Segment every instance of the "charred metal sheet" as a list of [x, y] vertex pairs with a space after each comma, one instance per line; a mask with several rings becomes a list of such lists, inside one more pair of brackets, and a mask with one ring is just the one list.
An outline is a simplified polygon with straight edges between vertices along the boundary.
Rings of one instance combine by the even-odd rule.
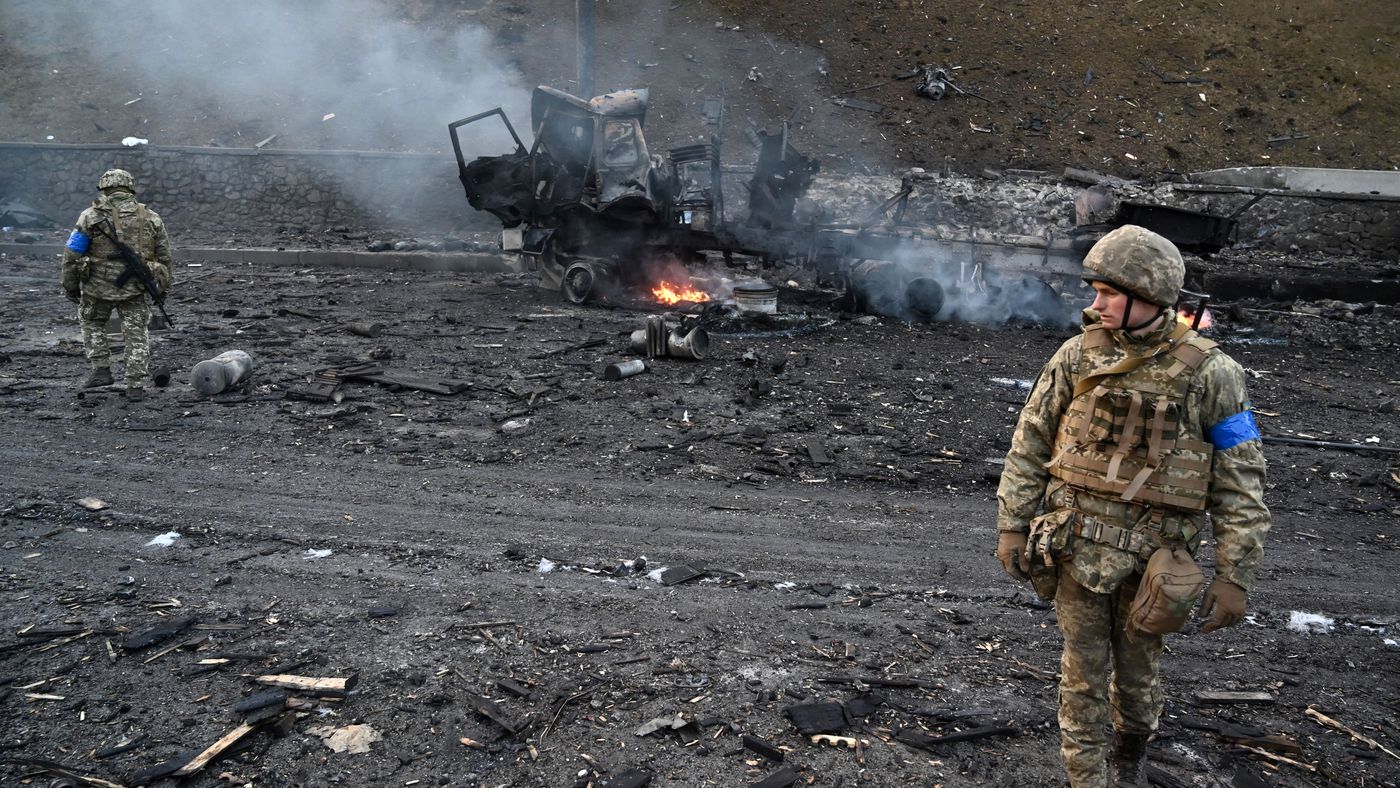
[[1234, 243], [1237, 223], [1233, 217], [1225, 217], [1207, 213], [1166, 206], [1126, 201], [1120, 203], [1115, 220], [1116, 225], [1132, 224], [1145, 227], [1167, 238], [1183, 251], [1213, 254]]

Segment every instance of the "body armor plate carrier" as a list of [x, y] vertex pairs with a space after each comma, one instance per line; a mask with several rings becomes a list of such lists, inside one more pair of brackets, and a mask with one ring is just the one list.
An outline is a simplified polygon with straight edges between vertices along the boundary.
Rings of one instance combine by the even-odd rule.
[[1050, 473], [1073, 487], [1110, 499], [1195, 514], [1207, 508], [1213, 449], [1193, 420], [1184, 419], [1183, 411], [1192, 376], [1217, 344], [1196, 334], [1183, 324], [1162, 347], [1144, 357], [1129, 357], [1113, 364], [1105, 351], [1114, 347], [1109, 330], [1098, 326], [1085, 330], [1080, 378], [1076, 383], [1073, 400], [1059, 423], [1052, 460], [1046, 466]]

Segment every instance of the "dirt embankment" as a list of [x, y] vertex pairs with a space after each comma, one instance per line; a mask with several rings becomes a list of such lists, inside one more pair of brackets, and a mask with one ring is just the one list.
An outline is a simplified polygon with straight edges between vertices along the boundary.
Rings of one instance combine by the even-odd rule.
[[[1400, 7], [1392, 3], [1278, 2], [1001, 3], [940, 6], [902, 0], [659, 3], [619, 0], [598, 5], [597, 91], [639, 86], [653, 89], [652, 136], [668, 145], [715, 131], [700, 121], [705, 98], [724, 95], [729, 107], [726, 136], [734, 160], [748, 157], [747, 128], [792, 122], [797, 146], [820, 155], [828, 171], [889, 170], [914, 165], [974, 173], [985, 167], [1088, 167], [1129, 176], [1259, 164], [1393, 169], [1399, 164]], [[0, 140], [115, 143], [129, 134], [158, 144], [248, 147], [273, 135], [272, 147], [448, 150], [444, 123], [504, 102], [524, 127], [526, 91], [536, 83], [574, 90], [573, 2], [370, 2], [287, 8], [251, 2], [210, 19], [183, 13], [179, 4], [147, 3], [94, 27], [80, 8], [23, 0], [0, 9], [7, 34], [0, 43]], [[938, 102], [915, 95], [911, 70], [920, 65], [943, 66], [959, 89]], [[864, 109], [833, 104], [832, 97], [860, 100]], [[291, 84], [281, 78], [290, 68], [303, 76]], [[221, 35], [207, 37], [211, 20]]]

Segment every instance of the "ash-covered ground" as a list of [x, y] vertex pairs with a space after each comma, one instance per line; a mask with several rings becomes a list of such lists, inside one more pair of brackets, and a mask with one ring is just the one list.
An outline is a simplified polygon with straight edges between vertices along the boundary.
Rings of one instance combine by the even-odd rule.
[[[649, 311], [575, 306], [515, 275], [223, 266], [180, 267], [169, 308], [180, 329], [156, 332], [155, 359], [175, 370], [170, 387], [135, 405], [112, 390], [76, 394], [84, 370], [74, 309], [58, 294], [56, 259], [9, 256], [0, 272], [0, 529], [0, 603], [6, 630], [0, 642], [0, 780], [42, 786], [63, 772], [135, 786], [141, 772], [234, 738], [237, 742], [186, 781], [189, 785], [500, 786], [641, 785], [642, 769], [656, 786], [749, 785], [789, 768], [800, 786], [1060, 786], [1055, 718], [1058, 641], [1053, 610], [1003, 575], [993, 556], [996, 478], [1028, 380], [1070, 330], [957, 323], [910, 324], [846, 314], [802, 271], [753, 271], [783, 286], [781, 325], [726, 325], [702, 361], [656, 360], [648, 372], [616, 382], [602, 379], [604, 364], [630, 358], [628, 338]], [[1172, 636], [1164, 668], [1168, 707], [1150, 757], [1159, 785], [1395, 785], [1400, 779], [1400, 628], [1394, 591], [1400, 461], [1379, 449], [1398, 446], [1395, 307], [1259, 300], [1217, 306], [1211, 335], [1248, 368], [1255, 405], [1267, 434], [1371, 446], [1369, 453], [1267, 443], [1274, 528], [1247, 621], [1230, 631]], [[347, 696], [298, 701], [283, 722], [247, 731], [237, 704], [264, 690], [256, 676], [359, 677]], [[361, 363], [461, 390], [451, 395], [346, 381], [340, 402], [301, 400], [317, 371]], [[234, 348], [257, 357], [252, 389], [201, 399], [188, 384], [194, 363]], [[812, 743], [787, 710], [823, 702], [797, 717], [855, 745]], [[1264, 692], [1262, 703], [1212, 703], [1203, 692]], [[176, 631], [147, 646], [139, 636], [160, 624]], [[1376, 745], [1323, 724], [1317, 712]]]
[[[518, 276], [225, 266], [179, 267], [170, 309], [180, 329], [157, 333], [156, 360], [175, 369], [171, 387], [134, 406], [113, 390], [75, 396], [84, 368], [74, 310], [59, 294], [55, 258], [0, 257], [0, 612], [0, 782], [45, 786], [70, 774], [130, 786], [219, 742], [228, 748], [185, 780], [191, 785], [544, 786], [651, 785], [812, 785], [1058, 786], [1055, 613], [1004, 577], [992, 556], [995, 481], [1027, 383], [1069, 329], [887, 321], [840, 313], [830, 293], [799, 272], [756, 272], [781, 285], [782, 326], [727, 326], [703, 361], [660, 360], [636, 378], [603, 380], [648, 312], [567, 305]], [[790, 122], [797, 147], [821, 158], [824, 173], [1081, 165], [1130, 177], [1244, 164], [1394, 168], [1397, 5], [1320, 3], [971, 4], [933, 9], [907, 0], [645, 3], [600, 4], [598, 89], [652, 88], [651, 135], [658, 148], [714, 133], [699, 120], [707, 98], [725, 96], [730, 162], [744, 163], [751, 133]], [[1232, 631], [1172, 637], [1164, 671], [1169, 707], [1151, 757], [1159, 785], [1395, 785], [1400, 779], [1395, 540], [1400, 439], [1395, 307], [1289, 300], [1288, 288], [1259, 287], [1276, 299], [1217, 305], [1213, 335], [1252, 372], [1251, 392], [1269, 434], [1369, 446], [1368, 452], [1268, 443], [1275, 526], [1248, 621]], [[15, 0], [0, 7], [0, 135], [5, 141], [389, 150], [446, 151], [445, 122], [502, 104], [519, 123], [532, 84], [573, 90], [571, 2], [420, 1], [199, 6], [161, 0], [106, 13], [72, 3]], [[273, 673], [358, 681], [346, 696], [301, 701], [274, 725], [268, 707], [239, 711]], [[361, 363], [459, 391], [450, 395], [348, 381], [338, 402], [300, 400], [318, 371]], [[194, 363], [234, 348], [258, 358], [252, 390], [204, 400], [188, 384]], [[337, 246], [317, 229], [294, 243], [268, 227], [233, 238], [179, 226], [176, 246]], [[1258, 282], [1332, 277], [1342, 262], [1225, 257]], [[932, 102], [912, 91], [916, 65], [942, 65], [967, 93]], [[836, 701], [825, 726], [852, 745], [812, 743], [786, 710]], [[1266, 692], [1265, 702], [1210, 704], [1198, 692]], [[1393, 284], [1393, 262], [1367, 273]]]

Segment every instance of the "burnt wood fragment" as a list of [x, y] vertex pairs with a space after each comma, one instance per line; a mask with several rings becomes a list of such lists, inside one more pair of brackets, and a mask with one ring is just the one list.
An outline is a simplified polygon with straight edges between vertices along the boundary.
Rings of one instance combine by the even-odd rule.
[[269, 690], [253, 694], [234, 704], [234, 710], [241, 714], [246, 714], [250, 711], [257, 711], [261, 708], [266, 708], [270, 705], [287, 705], [287, 698], [292, 695], [286, 690]]
[[705, 572], [683, 564], [669, 567], [661, 573], [661, 583], [667, 586], [679, 584], [704, 576]]
[[67, 766], [59, 763], [43, 759], [18, 756], [3, 758], [3, 762], [32, 766], [57, 776], [63, 779], [53, 782], [54, 786], [65, 782], [73, 782], [100, 788], [124, 788], [121, 784], [78, 772]]
[[867, 693], [846, 699], [843, 704], [848, 718], [862, 718], [874, 713], [884, 701], [883, 697], [874, 693]]
[[138, 733], [132, 738], [117, 745], [97, 751], [92, 755], [94, 759], [100, 760], [112, 757], [133, 750], [142, 744], [147, 738], [145, 733]]
[[644, 788], [650, 784], [653, 778], [653, 774], [643, 769], [633, 768], [611, 777], [601, 783], [602, 788]]
[[751, 784], [751, 788], [790, 788], [798, 779], [798, 773], [792, 766], [785, 766], [778, 770], [768, 775], [758, 782]]
[[497, 686], [502, 689], [521, 698], [528, 699], [533, 693], [528, 687], [510, 678], [503, 678], [496, 681]]
[[202, 750], [190, 750], [179, 754], [172, 758], [156, 765], [142, 770], [134, 774], [129, 778], [129, 782], [136, 785], [147, 785], [161, 779], [172, 775], [194, 758], [201, 754]]
[[467, 698], [478, 714], [492, 721], [505, 730], [512, 736], [517, 736], [527, 728], [527, 724], [515, 722], [509, 719], [503, 710], [493, 701], [478, 695], [467, 693]]
[[1008, 726], [985, 726], [940, 736], [931, 736], [915, 729], [905, 728], [898, 732], [895, 736], [897, 740], [914, 747], [940, 753], [937, 746], [966, 741], [971, 741], [994, 736], [1012, 736], [1018, 732], [1013, 728]]
[[743, 747], [773, 761], [782, 762], [784, 759], [784, 752], [776, 746], [761, 738], [750, 734], [743, 734], [742, 739]]
[[855, 684], [859, 683], [871, 686], [878, 686], [894, 688], [908, 688], [939, 689], [943, 688], [940, 683], [928, 680], [910, 678], [896, 679], [888, 679], [877, 677], [839, 676], [818, 677], [818, 681], [825, 683], [838, 684]]
[[844, 708], [839, 702], [817, 702], [791, 705], [783, 710], [801, 734], [807, 735], [838, 732], [844, 730], [849, 725]]
[[136, 651], [166, 640], [178, 634], [195, 622], [195, 616], [183, 616], [162, 623], [144, 631], [129, 636], [123, 644], [123, 648], [128, 651]]

